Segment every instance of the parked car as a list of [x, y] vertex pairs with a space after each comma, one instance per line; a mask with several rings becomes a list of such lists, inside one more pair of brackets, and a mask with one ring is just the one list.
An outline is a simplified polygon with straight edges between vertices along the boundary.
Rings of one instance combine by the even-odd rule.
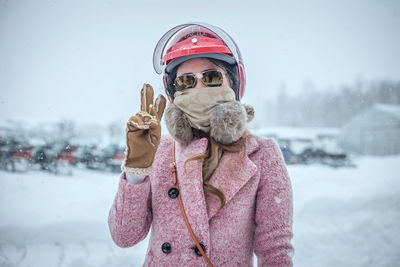
[[348, 157], [346, 153], [342, 152], [328, 152], [321, 148], [315, 148], [309, 147], [299, 154], [299, 158], [301, 163], [305, 164], [309, 164], [318, 163], [326, 165], [333, 167], [353, 167], [355, 166]]
[[33, 146], [23, 140], [14, 139], [8, 140], [3, 139], [0, 143], [0, 165], [1, 169], [14, 172], [18, 171], [20, 172], [24, 172], [28, 170], [32, 160], [32, 152]]
[[56, 158], [56, 166], [55, 173], [57, 174], [61, 174], [72, 175], [72, 168], [76, 165], [77, 161], [73, 152], [78, 148], [75, 146], [73, 146], [67, 143], [64, 143], [58, 146], [57, 145], [58, 150]]
[[106, 161], [106, 165], [110, 171], [115, 172], [117, 172], [116, 173], [121, 171], [120, 167], [124, 159], [124, 148], [116, 144], [111, 144], [110, 146], [105, 149], [105, 154], [107, 158]]
[[89, 169], [99, 170], [103, 170], [107, 169], [106, 160], [107, 159], [105, 154], [102, 149], [101, 149], [95, 144], [86, 144], [88, 145], [83, 145], [77, 148], [74, 152], [74, 154], [77, 160], [77, 162]]
[[33, 163], [37, 164], [41, 170], [47, 171], [52, 173], [56, 173], [57, 171], [57, 164], [56, 160], [58, 153], [57, 149], [54, 144], [50, 143], [46, 143], [48, 144], [41, 145], [34, 148], [33, 153]]

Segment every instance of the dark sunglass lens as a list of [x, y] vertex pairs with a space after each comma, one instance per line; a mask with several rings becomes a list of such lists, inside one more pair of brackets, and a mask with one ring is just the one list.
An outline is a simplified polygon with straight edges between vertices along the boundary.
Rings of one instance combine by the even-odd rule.
[[208, 71], [203, 73], [202, 80], [205, 85], [211, 87], [219, 86], [222, 85], [223, 81], [223, 76], [221, 72], [213, 70], [214, 71]]
[[176, 90], [182, 90], [194, 87], [195, 79], [196, 78], [192, 75], [182, 75], [178, 77], [177, 77], [175, 81], [175, 86]]

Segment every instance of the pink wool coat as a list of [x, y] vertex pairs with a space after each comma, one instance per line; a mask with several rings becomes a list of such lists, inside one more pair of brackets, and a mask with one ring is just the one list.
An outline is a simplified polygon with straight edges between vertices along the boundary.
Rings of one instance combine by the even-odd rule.
[[[198, 241], [204, 246], [206, 254], [215, 266], [253, 266], [253, 252], [257, 255], [258, 266], [293, 266], [292, 257], [294, 249], [291, 243], [292, 234], [292, 220], [293, 208], [291, 183], [281, 151], [274, 140], [256, 137], [248, 139], [245, 156], [239, 152], [224, 152], [219, 164], [209, 181], [224, 192], [226, 199], [226, 205], [220, 212], [216, 212], [220, 205], [220, 199], [212, 194], [204, 194], [202, 178], [202, 161], [188, 161], [184, 172], [184, 160], [205, 152], [208, 142], [206, 138], [196, 139], [186, 146], [176, 142], [176, 153], [177, 173], [181, 197], [189, 222]], [[112, 238], [119, 247], [131, 247], [144, 239], [152, 226], [149, 244], [143, 266], [208, 266], [203, 257], [196, 254], [195, 246], [182, 216], [178, 198], [173, 198], [168, 194], [174, 186], [170, 168], [171, 158], [171, 136], [163, 135], [153, 163], [154, 171], [140, 184], [127, 183], [124, 172], [120, 175], [119, 188], [109, 213], [108, 223]]]

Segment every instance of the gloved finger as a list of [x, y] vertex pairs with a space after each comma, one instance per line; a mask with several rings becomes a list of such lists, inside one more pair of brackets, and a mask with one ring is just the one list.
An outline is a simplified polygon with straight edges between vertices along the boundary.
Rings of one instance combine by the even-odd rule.
[[154, 113], [154, 111], [151, 111], [154, 109], [151, 104], [149, 107], [150, 109], [150, 113], [142, 111], [140, 111], [140, 112], [136, 114], [141, 118], [145, 125], [146, 124], [147, 124], [151, 122], [152, 121], [157, 121], [157, 118], [151, 113]]
[[156, 135], [150, 134], [149, 139], [150, 137], [150, 141], [153, 146], [156, 146], [157, 142], [158, 144], [158, 139]]
[[132, 123], [130, 122], [133, 121], [137, 123], [140, 123], [141, 119], [139, 115], [138, 114], [140, 113], [138, 113], [135, 115], [130, 117], [127, 122], [128, 125]]
[[149, 112], [149, 106], [153, 104], [154, 91], [151, 85], [145, 83], [143, 86], [142, 90], [141, 88], [141, 111], [144, 111]]
[[156, 107], [152, 105], [150, 107], [150, 112], [149, 110], [150, 115], [156, 117], [157, 116]]
[[160, 121], [158, 120], [157, 115], [156, 108], [153, 106], [151, 106], [150, 114], [152, 117], [152, 119], [148, 122], [150, 129], [154, 129], [158, 127], [159, 127], [159, 125]]
[[159, 131], [157, 130], [160, 129], [159, 122], [155, 121], [152, 121], [148, 123], [149, 129], [151, 134], [152, 133], [155, 131]]
[[160, 94], [155, 101], [155, 107], [157, 114], [157, 118], [161, 121], [163, 114], [164, 111], [166, 106], [166, 100], [164, 96]]
[[[156, 116], [157, 115], [152, 115], [151, 121], [150, 119], [147, 123], [148, 124], [150, 129], [153, 129], [158, 128], [160, 123]], [[155, 108], [153, 106], [152, 109], [152, 114], [156, 114]]]
[[[127, 125], [128, 130], [133, 131], [140, 129], [144, 129], [146, 125], [145, 124], [141, 118], [137, 115], [135, 116], [133, 116], [128, 120]], [[148, 129], [148, 126], [147, 127]]]

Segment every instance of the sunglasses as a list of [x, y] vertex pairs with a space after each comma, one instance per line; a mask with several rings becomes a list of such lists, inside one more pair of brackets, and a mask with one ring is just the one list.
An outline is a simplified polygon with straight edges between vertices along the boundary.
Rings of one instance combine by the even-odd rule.
[[212, 87], [221, 86], [223, 82], [223, 74], [219, 71], [215, 69], [209, 69], [211, 70], [206, 70], [196, 74], [192, 73], [186, 73], [179, 76], [175, 78], [174, 84], [175, 90], [179, 91], [195, 87], [197, 82], [197, 79], [200, 79], [203, 84], [208, 87]]

